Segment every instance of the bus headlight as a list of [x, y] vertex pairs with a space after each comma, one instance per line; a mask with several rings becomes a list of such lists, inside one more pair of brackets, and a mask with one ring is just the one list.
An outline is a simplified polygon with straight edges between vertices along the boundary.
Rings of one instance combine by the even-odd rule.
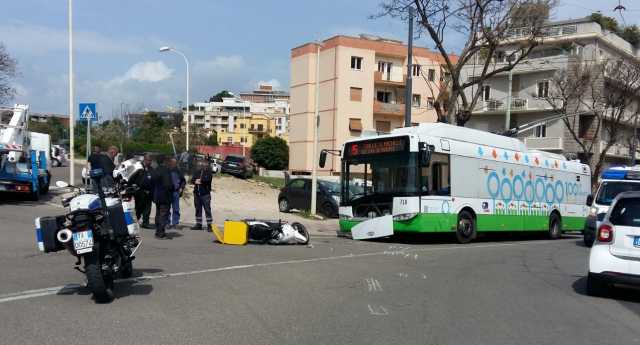
[[596, 217], [598, 212], [598, 208], [596, 207], [590, 207], [589, 214], [591, 216]]
[[416, 213], [408, 213], [404, 214], [394, 215], [393, 218], [394, 221], [404, 221], [409, 220], [413, 218], [418, 214]]

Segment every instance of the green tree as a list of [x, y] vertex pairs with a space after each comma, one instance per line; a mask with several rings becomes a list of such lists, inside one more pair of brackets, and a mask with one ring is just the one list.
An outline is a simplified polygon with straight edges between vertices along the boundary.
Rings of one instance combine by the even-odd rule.
[[165, 144], [169, 142], [168, 133], [169, 126], [165, 122], [156, 112], [146, 112], [143, 117], [142, 123], [139, 129], [134, 133], [133, 140], [140, 143], [157, 144]]
[[218, 143], [217, 134], [214, 130], [209, 137], [207, 139], [205, 144], [211, 146], [218, 146]]
[[209, 102], [222, 102], [222, 98], [226, 98], [233, 97], [235, 96], [230, 92], [228, 90], [224, 90], [219, 92], [213, 96], [209, 98]]
[[251, 157], [257, 164], [267, 169], [274, 170], [282, 170], [287, 169], [289, 161], [289, 149], [286, 141], [277, 137], [266, 137], [257, 140], [251, 149]]

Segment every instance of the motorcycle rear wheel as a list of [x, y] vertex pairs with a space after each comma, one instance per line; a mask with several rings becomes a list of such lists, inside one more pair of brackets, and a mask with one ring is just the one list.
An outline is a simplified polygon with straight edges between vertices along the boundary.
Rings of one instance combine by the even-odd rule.
[[306, 241], [304, 242], [299, 242], [299, 244], [301, 244], [305, 245], [309, 243], [310, 237], [309, 233], [305, 226], [303, 224], [296, 222], [295, 222], [290, 225], [295, 229], [295, 230], [306, 238]]
[[102, 272], [100, 263], [95, 254], [91, 255], [85, 256], [85, 272], [89, 288], [93, 294], [94, 300], [98, 303], [109, 303], [114, 299], [113, 286], [113, 281], [112, 277], [106, 276]]

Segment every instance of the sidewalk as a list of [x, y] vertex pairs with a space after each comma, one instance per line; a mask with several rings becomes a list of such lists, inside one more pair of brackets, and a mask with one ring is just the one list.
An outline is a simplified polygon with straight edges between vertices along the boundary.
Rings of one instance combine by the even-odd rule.
[[[279, 191], [270, 187], [263, 183], [226, 176], [215, 177], [213, 182], [212, 205], [214, 223], [221, 227], [224, 220], [259, 219], [280, 219], [292, 222], [299, 222], [306, 226], [312, 235], [330, 235], [335, 236], [338, 225], [337, 219], [315, 220], [305, 218], [294, 213], [282, 213], [278, 211], [277, 199]], [[181, 212], [181, 224], [190, 226], [195, 224], [195, 209], [193, 203], [193, 193], [190, 185], [180, 202]]]

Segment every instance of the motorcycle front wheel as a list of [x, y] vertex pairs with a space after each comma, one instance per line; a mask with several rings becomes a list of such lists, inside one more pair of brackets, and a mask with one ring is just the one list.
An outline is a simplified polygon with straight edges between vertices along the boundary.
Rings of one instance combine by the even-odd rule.
[[91, 254], [84, 257], [85, 263], [85, 272], [89, 288], [91, 291], [95, 301], [98, 303], [109, 303], [114, 299], [113, 286], [113, 278], [109, 276], [104, 275], [101, 269], [101, 265], [96, 254]]
[[305, 226], [303, 224], [296, 222], [295, 222], [290, 225], [296, 230], [296, 231], [306, 239], [304, 242], [298, 242], [298, 244], [302, 244], [305, 245], [309, 243], [310, 237], [309, 233]]

